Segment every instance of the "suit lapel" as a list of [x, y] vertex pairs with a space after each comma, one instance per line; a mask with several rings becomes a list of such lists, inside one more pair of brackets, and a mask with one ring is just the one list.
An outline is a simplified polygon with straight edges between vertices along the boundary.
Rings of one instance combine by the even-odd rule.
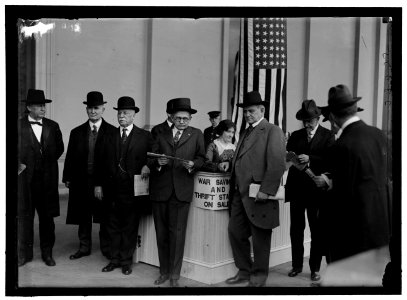
[[32, 129], [31, 125], [29, 124], [28, 117], [26, 117], [23, 119], [22, 126], [22, 132], [26, 132], [28, 136], [29, 142], [32, 148], [34, 149], [34, 143], [37, 141], [33, 139], [35, 138], [35, 136], [34, 132]]
[[191, 137], [192, 133], [192, 131], [190, 127], [187, 127], [183, 132], [180, 139], [178, 143], [178, 147], [179, 147], [183, 144]]
[[43, 120], [42, 136], [44, 152], [48, 145], [48, 137], [50, 133], [50, 128], [48, 123], [46, 119], [44, 117]]
[[116, 133], [113, 136], [113, 143], [115, 146], [116, 152], [115, 150], [116, 156], [116, 161], [118, 162], [120, 159], [120, 130], [120, 126], [116, 129]]
[[128, 143], [128, 153], [132, 149], [137, 139], [138, 131], [138, 126], [137, 128], [134, 124], [133, 127], [133, 128], [128, 138], [129, 138]]
[[321, 139], [321, 130], [322, 130], [320, 125], [318, 125], [318, 127], [312, 139], [311, 140], [310, 145], [310, 149], [312, 149], [316, 147], [319, 143]]
[[257, 140], [257, 136], [262, 132], [264, 131], [265, 127], [265, 122], [267, 122], [264, 118], [253, 130], [253, 131], [249, 136], [244, 142], [243, 148], [238, 152], [238, 158], [242, 156], [245, 153], [255, 144]]
[[170, 129], [171, 130], [166, 130], [161, 133], [163, 134], [165, 139], [171, 146], [172, 147], [174, 146], [173, 139], [172, 130]]

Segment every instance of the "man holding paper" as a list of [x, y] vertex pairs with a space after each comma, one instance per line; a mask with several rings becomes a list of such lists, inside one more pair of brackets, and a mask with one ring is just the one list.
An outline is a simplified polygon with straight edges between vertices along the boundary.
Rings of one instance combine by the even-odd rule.
[[[279, 204], [277, 200], [271, 200], [269, 196], [275, 196], [279, 188], [282, 176], [285, 170], [285, 139], [282, 129], [268, 122], [264, 117], [265, 107], [268, 103], [262, 100], [260, 94], [256, 91], [246, 93], [242, 102], [236, 105], [242, 107], [245, 119], [249, 126], [240, 136], [232, 163], [231, 204], [231, 214], [228, 229], [231, 246], [236, 266], [239, 270], [235, 276], [225, 280], [229, 284], [248, 282], [248, 286], [259, 287], [264, 286], [268, 276], [270, 248], [272, 229], [279, 226]], [[252, 183], [261, 185], [255, 197], [249, 197], [249, 187]], [[250, 235], [252, 239], [254, 256], [254, 263], [251, 259]]]
[[205, 159], [204, 138], [202, 133], [199, 129], [189, 126], [193, 114], [198, 111], [191, 108], [190, 98], [177, 98], [172, 100], [173, 107], [171, 111], [174, 129], [159, 133], [156, 138], [153, 149], [153, 153], [166, 155], [166, 157], [156, 158], [150, 162], [151, 175], [150, 186], [150, 195], [152, 202], [153, 214], [156, 232], [160, 269], [160, 277], [153, 283], [158, 286], [170, 279], [170, 286], [177, 287], [182, 264], [189, 207], [193, 197], [194, 179], [194, 172], [203, 166]]
[[111, 242], [111, 259], [109, 264], [102, 269], [102, 272], [110, 272], [117, 268], [122, 267], [122, 274], [129, 275], [132, 271], [133, 254], [136, 247], [137, 241], [140, 207], [140, 201], [139, 197], [135, 197], [134, 182], [135, 175], [141, 175], [142, 178], [148, 178], [150, 170], [147, 166], [147, 152], [151, 151], [153, 140], [152, 135], [147, 131], [141, 129], [133, 124], [136, 115], [139, 111], [139, 108], [135, 106], [135, 101], [130, 97], [125, 96], [118, 99], [118, 107], [114, 109], [118, 111], [118, 121], [120, 125], [114, 132], [106, 137], [101, 150], [97, 152], [95, 159], [95, 196], [99, 199], [105, 198], [109, 206], [108, 211], [108, 215], [107, 228]]

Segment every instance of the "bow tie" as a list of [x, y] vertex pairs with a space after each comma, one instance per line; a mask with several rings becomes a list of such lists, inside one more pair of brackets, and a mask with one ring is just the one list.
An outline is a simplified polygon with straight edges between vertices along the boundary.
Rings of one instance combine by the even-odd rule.
[[41, 126], [43, 126], [42, 123], [33, 121], [29, 121], [29, 123], [33, 125], [34, 124]]

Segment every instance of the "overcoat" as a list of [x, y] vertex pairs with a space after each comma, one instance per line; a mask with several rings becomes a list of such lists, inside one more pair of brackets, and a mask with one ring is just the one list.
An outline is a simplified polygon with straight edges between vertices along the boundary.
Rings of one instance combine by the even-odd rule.
[[279, 127], [269, 123], [266, 119], [263, 119], [253, 130], [242, 146], [242, 143], [246, 130], [241, 134], [232, 163], [232, 184], [230, 190], [231, 200], [237, 186], [247, 215], [252, 224], [260, 228], [267, 229], [272, 229], [279, 226], [279, 203], [275, 200], [270, 200], [263, 202], [254, 202], [254, 198], [249, 198], [249, 185], [252, 183], [260, 184], [260, 191], [270, 195], [275, 195], [279, 187], [285, 168], [285, 140], [283, 132]]
[[[89, 146], [88, 137], [88, 131], [90, 130], [89, 121], [75, 128], [71, 131], [65, 160], [63, 174], [62, 183], [70, 182], [68, 207], [66, 224], [80, 224], [81, 221], [87, 221], [93, 214], [93, 222], [100, 223], [103, 213], [103, 203], [96, 199], [91, 200], [88, 196], [88, 150]], [[103, 120], [98, 131], [97, 138], [95, 145], [95, 154], [100, 147], [101, 149], [105, 134], [111, 134], [115, 131], [115, 127]]]
[[157, 125], [152, 128], [151, 133], [154, 139], [160, 134], [164, 133], [162, 132], [170, 131], [172, 127], [168, 126], [168, 123], [166, 119], [164, 122]]
[[[58, 217], [60, 213], [58, 185], [59, 183], [58, 161], [64, 150], [64, 146], [61, 132], [58, 123], [46, 118], [42, 118], [42, 152], [44, 176], [44, 181], [46, 184], [43, 201], [40, 206], [49, 217]], [[19, 150], [18, 157], [19, 163], [26, 165], [26, 168], [20, 176], [24, 176], [24, 182], [29, 187], [33, 178], [34, 168], [36, 162], [35, 155], [35, 143], [38, 143], [35, 136], [27, 116], [20, 119], [20, 131]], [[28, 213], [32, 211], [32, 205], [31, 201], [30, 188], [24, 188], [24, 198], [18, 210], [22, 213]]]
[[[192, 202], [194, 183], [194, 172], [190, 172], [184, 167], [180, 161], [170, 159], [168, 164], [161, 167], [159, 171], [157, 170], [158, 164], [156, 160], [151, 161], [151, 166], [150, 195], [152, 201], [168, 201], [174, 188], [178, 200], [186, 202]], [[198, 170], [203, 166], [205, 159], [204, 140], [202, 132], [198, 129], [193, 127], [187, 127], [183, 132], [177, 146], [174, 146], [172, 131], [168, 130], [157, 136], [153, 148], [153, 152], [173, 156], [194, 162], [194, 171]]]

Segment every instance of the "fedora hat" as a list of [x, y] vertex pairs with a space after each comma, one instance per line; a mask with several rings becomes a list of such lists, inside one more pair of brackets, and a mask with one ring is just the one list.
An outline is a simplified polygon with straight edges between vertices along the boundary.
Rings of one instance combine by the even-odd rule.
[[169, 101], [172, 101], [172, 107], [170, 111], [170, 113], [174, 113], [180, 111], [186, 111], [192, 114], [194, 114], [198, 111], [196, 110], [191, 108], [190, 99], [188, 98], [175, 98]]
[[27, 99], [21, 101], [26, 102], [26, 105], [39, 104], [51, 103], [52, 101], [53, 100], [45, 99], [45, 95], [43, 90], [29, 89], [27, 93]]
[[108, 102], [103, 101], [103, 96], [101, 92], [96, 91], [92, 91], [87, 94], [87, 101], [84, 101], [83, 104], [85, 104], [89, 107], [92, 107], [102, 105]]
[[353, 97], [350, 92], [349, 88], [345, 85], [341, 84], [338, 85], [330, 88], [328, 94], [328, 106], [331, 112], [337, 112], [337, 111], [350, 106], [352, 105], [361, 99], [361, 97]]
[[255, 105], [268, 105], [269, 103], [270, 102], [263, 101], [259, 92], [257, 91], [253, 91], [246, 93], [243, 98], [243, 102], [241, 103], [236, 104], [236, 106], [241, 107], [245, 107]]
[[320, 116], [321, 115], [321, 111], [316, 105], [315, 101], [312, 99], [308, 100], [304, 100], [302, 103], [302, 106], [300, 110], [296, 113], [296, 119], [301, 120], [303, 121], [312, 119]]
[[135, 106], [135, 102], [133, 98], [126, 96], [124, 96], [119, 98], [117, 104], [117, 108], [114, 107], [115, 110], [131, 109], [135, 111], [137, 113], [139, 112], [139, 108]]
[[[322, 122], [328, 121], [329, 119], [330, 110], [328, 106], [323, 106], [325, 107], [317, 107], [321, 110], [321, 114], [322, 114], [324, 118], [323, 118]], [[363, 110], [365, 109], [358, 107], [357, 107], [357, 112], [365, 111]]]

